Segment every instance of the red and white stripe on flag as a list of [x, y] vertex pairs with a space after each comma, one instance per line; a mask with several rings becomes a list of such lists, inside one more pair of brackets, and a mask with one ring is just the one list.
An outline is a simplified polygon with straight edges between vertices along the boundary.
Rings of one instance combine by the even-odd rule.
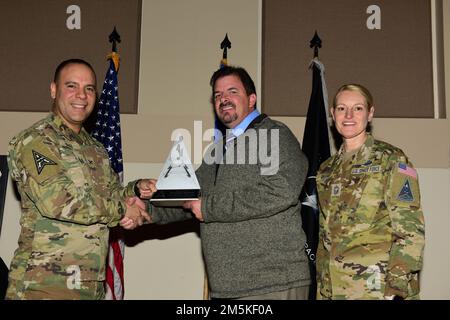
[[[120, 123], [120, 114], [117, 73], [117, 67], [115, 61], [119, 59], [118, 54], [113, 52], [109, 60], [109, 67], [106, 73], [102, 91], [99, 100], [96, 120], [92, 136], [102, 143], [108, 154], [111, 166], [118, 175], [121, 182], [123, 182], [123, 166]], [[110, 244], [107, 264], [106, 267], [106, 284], [105, 282], [106, 299], [113, 300], [121, 300], [124, 296], [124, 267], [123, 263], [124, 251], [124, 242], [120, 239], [120, 235], [116, 234], [121, 229], [113, 228], [110, 231]]]
[[108, 258], [108, 263], [106, 267], [106, 277], [105, 286], [106, 291], [105, 300], [122, 300], [124, 296], [124, 272], [123, 268], [124, 246], [124, 241], [121, 239], [117, 240], [111, 240], [110, 242]]

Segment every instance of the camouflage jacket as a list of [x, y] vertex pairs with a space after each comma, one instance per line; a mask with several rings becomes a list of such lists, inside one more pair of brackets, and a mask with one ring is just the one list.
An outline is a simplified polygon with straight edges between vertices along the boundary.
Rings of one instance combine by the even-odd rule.
[[318, 288], [317, 294], [319, 299], [382, 299], [396, 295], [408, 299], [419, 299], [418, 274], [422, 267], [422, 257], [424, 245], [424, 220], [421, 208], [418, 178], [415, 169], [401, 150], [389, 144], [376, 140], [369, 134], [364, 145], [347, 161], [343, 161], [343, 146], [337, 153], [322, 164], [317, 175], [317, 185], [320, 208], [319, 244], [317, 254], [317, 274]]
[[9, 146], [8, 163], [12, 178], [16, 182], [21, 198], [22, 215], [20, 220], [21, 230], [18, 242], [19, 246], [14, 255], [10, 269], [7, 299], [68, 299], [91, 298], [89, 289], [84, 293], [83, 281], [104, 281], [109, 232], [108, 227], [117, 225], [125, 210], [124, 195], [134, 195], [132, 181], [126, 188], [122, 187], [117, 175], [110, 167], [108, 156], [103, 146], [95, 140], [83, 129], [77, 134], [67, 127], [59, 116], [50, 115], [19, 134], [12, 139]]

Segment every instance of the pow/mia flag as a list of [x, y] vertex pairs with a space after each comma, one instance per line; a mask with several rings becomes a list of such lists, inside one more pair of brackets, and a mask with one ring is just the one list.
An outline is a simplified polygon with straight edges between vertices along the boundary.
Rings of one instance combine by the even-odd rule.
[[[309, 163], [307, 177], [302, 191], [301, 198], [302, 207], [301, 208], [302, 226], [306, 235], [307, 239], [305, 250], [309, 259], [310, 270], [312, 282], [310, 287], [309, 300], [315, 300], [316, 292], [316, 283], [315, 256], [318, 244], [319, 220], [319, 212], [317, 200], [316, 178], [316, 174], [322, 162], [330, 156], [330, 146], [328, 133], [327, 96], [325, 81], [323, 75], [324, 67], [318, 59], [314, 58], [311, 65], [313, 73], [312, 93], [310, 98], [303, 138], [302, 149], [308, 159]], [[338, 196], [342, 190], [339, 184], [333, 187], [334, 196]]]
[[32, 150], [34, 160], [38, 174], [42, 174], [41, 173], [46, 165], [56, 165], [56, 163], [55, 162], [36, 151], [34, 150]]

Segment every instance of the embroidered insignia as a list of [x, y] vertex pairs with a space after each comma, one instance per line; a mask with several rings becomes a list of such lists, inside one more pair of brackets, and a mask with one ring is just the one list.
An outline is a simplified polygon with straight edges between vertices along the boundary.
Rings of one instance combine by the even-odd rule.
[[376, 165], [368, 166], [373, 163], [371, 162], [373, 161], [369, 160], [363, 164], [357, 164], [352, 166], [351, 174], [360, 174], [369, 172], [373, 172], [375, 173], [380, 172], [380, 165]]
[[398, 199], [399, 200], [405, 202], [410, 202], [414, 201], [414, 197], [412, 193], [408, 179], [406, 179], [400, 192], [397, 197]]
[[339, 196], [341, 192], [341, 185], [340, 183], [338, 184], [332, 184], [331, 187], [331, 195], [334, 196]]
[[360, 174], [365, 173], [369, 171], [369, 168], [365, 167], [360, 167], [362, 168], [356, 168], [352, 169], [351, 173], [354, 174]]
[[399, 163], [398, 166], [398, 172], [411, 177], [415, 179], [417, 178], [417, 173], [415, 169], [408, 166], [404, 163]]
[[34, 150], [32, 150], [32, 152], [34, 160], [38, 174], [42, 174], [41, 173], [46, 165], [56, 165], [56, 163], [43, 155], [39, 153]]

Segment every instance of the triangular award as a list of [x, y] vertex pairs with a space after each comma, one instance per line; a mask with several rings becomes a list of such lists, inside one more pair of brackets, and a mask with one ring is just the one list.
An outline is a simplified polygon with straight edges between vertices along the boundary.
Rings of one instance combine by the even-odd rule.
[[156, 186], [157, 190], [150, 201], [154, 202], [158, 205], [171, 206], [181, 206], [184, 200], [197, 200], [200, 196], [200, 186], [196, 176], [185, 145], [181, 135], [174, 143], [157, 181]]

